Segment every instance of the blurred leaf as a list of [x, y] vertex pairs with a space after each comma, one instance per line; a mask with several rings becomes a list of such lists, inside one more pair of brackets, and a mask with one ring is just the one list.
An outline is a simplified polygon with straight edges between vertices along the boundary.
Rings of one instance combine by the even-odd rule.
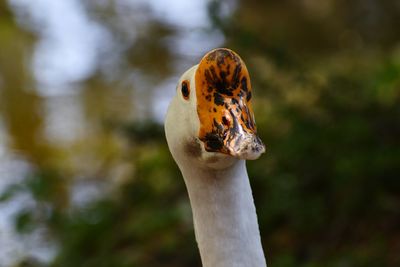
[[0, 196], [0, 202], [4, 202], [8, 201], [14, 197], [15, 195], [16, 194], [25, 190], [25, 188], [20, 185], [15, 184], [11, 184], [13, 185], [8, 186]]
[[21, 212], [16, 216], [15, 220], [15, 224], [16, 230], [20, 233], [28, 233], [35, 229], [35, 225], [32, 212], [26, 210]]

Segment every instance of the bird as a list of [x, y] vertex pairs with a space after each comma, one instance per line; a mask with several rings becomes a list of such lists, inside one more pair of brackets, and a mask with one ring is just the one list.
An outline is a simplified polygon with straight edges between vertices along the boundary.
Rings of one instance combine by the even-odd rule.
[[164, 127], [168, 147], [183, 176], [190, 202], [193, 217], [194, 231], [203, 267], [262, 267], [267, 265], [262, 246], [256, 210], [246, 167], [246, 160], [258, 159], [265, 150], [265, 146], [258, 135], [251, 103], [252, 99], [252, 91], [248, 69], [238, 54], [227, 48], [217, 48], [206, 53], [198, 64], [187, 70], [178, 81], [176, 92], [171, 101], [166, 114]]

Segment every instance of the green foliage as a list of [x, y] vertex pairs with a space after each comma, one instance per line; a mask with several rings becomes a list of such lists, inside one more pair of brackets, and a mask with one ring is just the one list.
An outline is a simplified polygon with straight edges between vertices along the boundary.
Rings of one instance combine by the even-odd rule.
[[[289, 126], [290, 130], [284, 135], [263, 124], [259, 124], [260, 129], [272, 129], [263, 137], [271, 148], [266, 158], [254, 163], [250, 175], [254, 177], [255, 193], [258, 204], [261, 224], [261, 232], [265, 233], [265, 247], [272, 247], [272, 257], [277, 256], [278, 266], [291, 266], [318, 260], [322, 266], [343, 256], [348, 264], [356, 266], [388, 266], [392, 256], [398, 260], [396, 255], [390, 254], [392, 240], [384, 240], [387, 235], [399, 236], [395, 225], [399, 223], [398, 198], [400, 183], [398, 176], [400, 152], [399, 147], [399, 111], [400, 99], [398, 94], [389, 106], [371, 95], [368, 86], [376, 78], [376, 73], [367, 73], [364, 80], [358, 80], [351, 77], [332, 75], [315, 105], [323, 117], [311, 116], [307, 111], [294, 107], [286, 107], [282, 113], [275, 114]], [[281, 260], [286, 255], [291, 255], [291, 261], [295, 260], [296, 264], [286, 263], [282, 265]], [[284, 235], [275, 240], [270, 238], [270, 232]], [[268, 168], [264, 167], [269, 160], [272, 165]], [[270, 263], [276, 263], [273, 257]], [[273, 126], [280, 127], [279, 122]], [[369, 255], [363, 253], [368, 250]]]
[[[350, 8], [340, 1], [324, 5], [310, 2], [308, 7], [302, 6], [301, 2], [241, 1], [232, 19], [219, 19], [218, 14], [213, 16], [216, 25], [223, 29], [227, 37], [227, 46], [236, 49], [246, 60], [252, 76], [252, 82], [255, 93], [257, 125], [267, 148], [267, 154], [259, 160], [248, 164], [256, 202], [264, 245], [270, 266], [395, 266], [400, 263], [400, 258], [395, 251], [400, 238], [400, 233], [397, 226], [400, 222], [399, 204], [400, 181], [398, 176], [400, 163], [400, 72], [398, 35], [392, 32], [393, 26], [383, 17], [388, 7], [390, 17], [400, 13], [389, 1], [369, 3], [376, 7], [376, 13], [370, 10], [364, 17], [353, 17], [366, 7], [357, 2]], [[380, 17], [371, 24], [385, 28], [385, 36], [371, 35], [371, 28], [362, 26], [372, 16]], [[215, 13], [222, 2], [215, 1], [212, 5]], [[314, 8], [327, 13], [317, 14]], [[337, 38], [346, 35], [345, 39]]]
[[15, 226], [18, 232], [23, 233], [32, 231], [34, 228], [32, 213], [29, 211], [23, 211], [19, 213], [15, 220]]
[[166, 147], [160, 139], [152, 139], [152, 143], [157, 142], [157, 145], [142, 143], [141, 151], [136, 151], [135, 161], [137, 169], [132, 180], [121, 188], [117, 198], [111, 197], [96, 202], [81, 210], [76, 210], [60, 222], [59, 239], [63, 247], [53, 266], [175, 266], [179, 265], [190, 266], [199, 265], [199, 258], [192, 248], [195, 243], [192, 225], [190, 219], [190, 211], [185, 194], [184, 182], [176, 177], [177, 169], [172, 167], [173, 163]]

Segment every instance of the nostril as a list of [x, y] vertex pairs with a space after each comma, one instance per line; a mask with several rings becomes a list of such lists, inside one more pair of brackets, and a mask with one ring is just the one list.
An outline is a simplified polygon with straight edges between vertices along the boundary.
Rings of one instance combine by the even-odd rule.
[[224, 125], [229, 127], [230, 123], [230, 120], [225, 116], [222, 117], [222, 122]]

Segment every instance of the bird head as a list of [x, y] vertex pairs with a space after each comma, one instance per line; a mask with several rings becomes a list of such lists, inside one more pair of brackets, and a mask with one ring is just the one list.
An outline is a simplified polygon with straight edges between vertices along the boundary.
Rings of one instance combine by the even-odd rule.
[[201, 60], [198, 65], [194, 66], [184, 73], [177, 84], [176, 93], [169, 107], [166, 118], [165, 128], [168, 145], [176, 161], [189, 160], [195, 160], [210, 166], [217, 167], [231, 163], [239, 159], [257, 159], [265, 150], [264, 145], [258, 136], [251, 103], [252, 97], [252, 90], [248, 71], [242, 59], [234, 52], [225, 48], [218, 48], [207, 53]]

